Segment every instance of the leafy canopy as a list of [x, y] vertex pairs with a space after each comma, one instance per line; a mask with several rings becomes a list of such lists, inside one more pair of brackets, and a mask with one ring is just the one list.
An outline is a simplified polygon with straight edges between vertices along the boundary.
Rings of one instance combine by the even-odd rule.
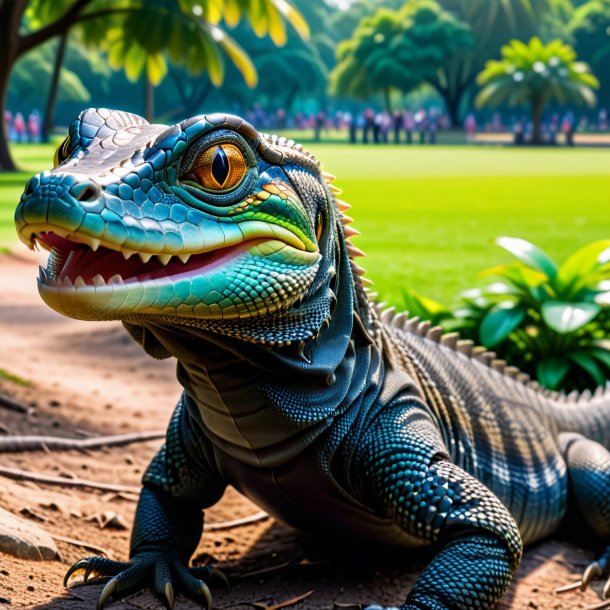
[[331, 76], [331, 90], [335, 93], [364, 98], [374, 93], [392, 88], [405, 92], [411, 91], [431, 75], [452, 55], [463, 49], [472, 47], [474, 42], [467, 26], [459, 21], [450, 13], [443, 10], [435, 0], [419, 0], [405, 4], [403, 9], [396, 11], [380, 7], [373, 15], [363, 18], [351, 38], [339, 44], [337, 51], [338, 63]]
[[[107, 0], [90, 0], [79, 13], [75, 22], [79, 27], [83, 41], [107, 52], [111, 67], [124, 69], [129, 79], [136, 80], [145, 69], [150, 83], [158, 84], [167, 72], [166, 53], [175, 65], [184, 65], [193, 75], [207, 70], [213, 84], [218, 86], [222, 83], [225, 71], [224, 56], [238, 68], [247, 84], [252, 87], [257, 83], [257, 75], [253, 63], [242, 48], [221, 26], [221, 19], [229, 26], [237, 25], [242, 15], [246, 16], [258, 36], [269, 35], [276, 44], [283, 44], [286, 40], [285, 21], [289, 22], [304, 39], [309, 35], [308, 26], [298, 11], [286, 0]], [[28, 29], [35, 30], [56, 21], [76, 4], [73, 0], [30, 0], [25, 16]]]
[[477, 106], [489, 105], [496, 106], [505, 102], [512, 105], [555, 102], [559, 104], [569, 103], [594, 105], [596, 100], [593, 89], [599, 87], [598, 79], [591, 73], [586, 63], [576, 61], [576, 53], [572, 47], [556, 39], [545, 46], [538, 37], [534, 37], [527, 44], [518, 40], [513, 40], [501, 48], [502, 59], [488, 61], [477, 79], [482, 88], [476, 99]]

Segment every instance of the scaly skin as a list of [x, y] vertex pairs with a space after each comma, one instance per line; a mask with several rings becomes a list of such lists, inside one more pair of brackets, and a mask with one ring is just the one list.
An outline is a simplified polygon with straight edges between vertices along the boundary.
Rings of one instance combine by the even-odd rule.
[[[171, 607], [178, 590], [210, 606], [209, 581], [220, 574], [208, 568], [187, 568], [202, 531], [202, 510], [216, 503], [229, 483], [277, 517], [303, 529], [403, 546], [437, 545], [438, 553], [411, 590], [403, 610], [470, 610], [493, 607], [504, 594], [520, 562], [522, 545], [552, 533], [566, 513], [570, 490], [590, 529], [602, 538], [610, 535], [610, 403], [604, 393], [574, 403], [541, 390], [499, 362], [423, 321], [379, 311], [368, 302], [362, 271], [353, 260], [362, 254], [349, 240], [355, 235], [336, 188], [315, 159], [292, 141], [261, 134], [238, 117], [217, 115], [195, 117], [168, 128], [125, 113], [90, 108], [73, 121], [68, 139], [59, 148], [55, 168], [30, 179], [15, 214], [19, 236], [30, 247], [37, 243], [51, 251], [47, 268], [40, 271], [39, 290], [44, 300], [58, 312], [81, 319], [120, 319], [134, 339], [155, 358], [175, 356], [184, 391], [168, 428], [166, 442], [146, 471], [132, 535], [129, 563], [93, 557], [79, 561], [68, 571], [112, 577], [102, 591], [98, 609], [109, 599], [148, 585]], [[585, 571], [583, 587], [594, 577], [607, 574], [609, 551]]]

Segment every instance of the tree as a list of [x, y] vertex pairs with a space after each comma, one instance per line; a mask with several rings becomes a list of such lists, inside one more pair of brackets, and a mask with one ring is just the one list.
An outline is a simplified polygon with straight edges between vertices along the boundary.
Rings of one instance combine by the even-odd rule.
[[331, 91], [363, 98], [383, 91], [386, 109], [390, 111], [390, 89], [397, 89], [406, 94], [435, 74], [449, 57], [473, 46], [473, 41], [467, 27], [441, 8], [435, 0], [419, 0], [408, 4], [398, 12], [382, 7], [372, 15], [363, 19], [351, 39], [343, 42], [338, 47], [337, 54], [338, 62], [331, 79]]
[[598, 96], [601, 104], [606, 106], [610, 105], [610, 62], [610, 0], [591, 0], [575, 10], [573, 19], [570, 23], [576, 51], [581, 59], [588, 62], [593, 72], [598, 75], [607, 75], [601, 81]]
[[[241, 48], [219, 25], [222, 19], [230, 26], [237, 25], [242, 14], [246, 15], [257, 34], [261, 36], [268, 33], [276, 44], [283, 44], [286, 36], [284, 20], [288, 21], [305, 37], [308, 33], [307, 25], [291, 4], [285, 0], [183, 0], [176, 2], [168, 0], [55, 0], [3, 0], [0, 4], [0, 111], [4, 116], [10, 75], [17, 60], [39, 45], [57, 36], [62, 36], [77, 24], [83, 29], [83, 37], [90, 44], [95, 44], [107, 50], [112, 64], [125, 68], [129, 75], [135, 77], [145, 68], [151, 83], [159, 82], [166, 72], [165, 50], [173, 61], [183, 63], [193, 71], [208, 70], [212, 82], [221, 83], [224, 73], [223, 53], [239, 66], [245, 78], [252, 83], [256, 81], [256, 74], [250, 61]], [[0, 170], [15, 170], [8, 146], [5, 121], [0, 119]]]
[[[475, 44], [472, 48], [449, 57], [434, 76], [427, 80], [444, 100], [448, 114], [453, 125], [459, 125], [461, 121], [461, 108], [465, 97], [472, 87], [486, 60], [497, 55], [500, 47], [514, 37], [527, 38], [537, 33], [538, 24], [548, 14], [551, 0], [437, 0], [442, 8], [451, 13], [470, 28]], [[408, 0], [413, 3], [418, 0]]]
[[477, 106], [489, 105], [496, 106], [505, 102], [511, 105], [530, 105], [533, 125], [532, 144], [542, 144], [541, 124], [543, 111], [546, 105], [552, 102], [562, 105], [568, 103], [594, 105], [596, 100], [593, 90], [599, 86], [598, 80], [590, 72], [587, 64], [576, 61], [576, 54], [573, 48], [558, 40], [552, 42], [545, 46], [538, 37], [533, 37], [528, 44], [518, 40], [513, 40], [501, 49], [502, 60], [489, 60], [477, 80], [482, 88], [476, 99]]

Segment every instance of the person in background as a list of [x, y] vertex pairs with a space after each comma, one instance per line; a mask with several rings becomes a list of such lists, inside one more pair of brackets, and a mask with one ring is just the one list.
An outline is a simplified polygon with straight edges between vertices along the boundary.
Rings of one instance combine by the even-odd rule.
[[464, 126], [466, 131], [467, 139], [468, 141], [472, 141], [475, 139], [477, 126], [476, 119], [473, 113], [470, 113], [466, 118]]
[[40, 143], [40, 115], [37, 110], [33, 110], [28, 116], [27, 125], [27, 134], [30, 142], [36, 143]]
[[404, 126], [406, 134], [406, 144], [412, 144], [413, 140], [413, 132], [415, 128], [415, 122], [413, 112], [407, 111], [404, 116]]
[[25, 142], [27, 138], [25, 121], [23, 116], [21, 112], [16, 112], [13, 122], [13, 129], [15, 136], [15, 141], [20, 142]]

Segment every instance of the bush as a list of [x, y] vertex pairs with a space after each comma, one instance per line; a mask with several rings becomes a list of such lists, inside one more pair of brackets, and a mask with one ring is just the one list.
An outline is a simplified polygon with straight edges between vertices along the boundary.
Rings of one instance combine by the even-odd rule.
[[610, 374], [610, 240], [593, 242], [575, 252], [560, 266], [545, 252], [525, 240], [502, 236], [495, 242], [517, 258], [515, 262], [493, 267], [482, 272], [482, 276], [491, 279], [484, 285], [462, 293], [457, 307], [450, 309], [414, 293], [407, 295], [407, 307], [411, 306], [413, 314], [425, 317], [426, 304], [432, 304], [430, 313], [447, 331], [459, 331], [461, 335], [494, 350], [503, 359], [531, 375], [547, 388], [565, 390], [581, 390], [605, 384]]

